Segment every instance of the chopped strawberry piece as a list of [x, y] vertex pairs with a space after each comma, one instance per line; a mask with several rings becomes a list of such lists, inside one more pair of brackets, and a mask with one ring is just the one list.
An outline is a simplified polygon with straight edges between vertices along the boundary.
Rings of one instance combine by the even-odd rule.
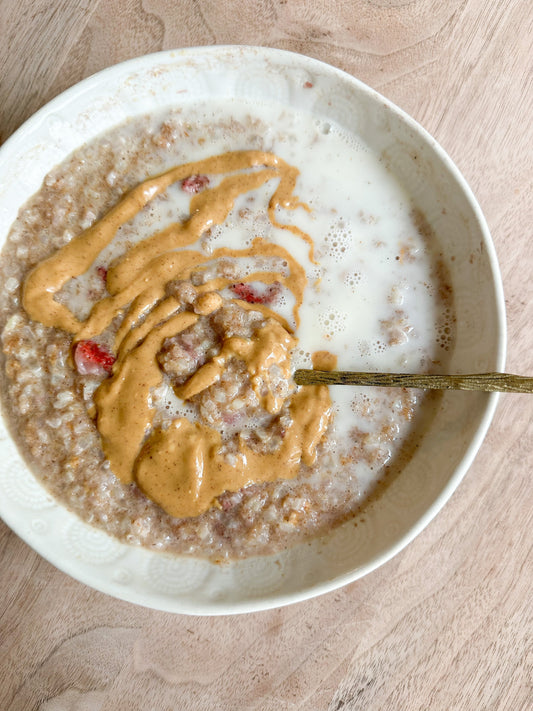
[[182, 181], [181, 186], [184, 191], [190, 194], [194, 194], [198, 193], [204, 189], [209, 183], [209, 178], [205, 175], [192, 175]]
[[257, 303], [261, 300], [259, 296], [255, 291], [249, 284], [242, 283], [238, 283], [231, 286], [230, 288], [233, 292], [237, 296], [241, 299], [246, 301], [249, 303]]
[[106, 267], [102, 266], [98, 266], [96, 270], [97, 273], [105, 284], [107, 277], [107, 271]]
[[249, 303], [271, 304], [279, 294], [281, 290], [281, 283], [276, 281], [267, 287], [264, 291], [260, 291], [249, 284], [241, 283], [233, 284], [230, 288], [238, 298]]
[[311, 81], [306, 81], [303, 86], [305, 87], [303, 88], [311, 88], [313, 87], [313, 83], [309, 82]]
[[116, 358], [103, 347], [93, 341], [87, 340], [77, 342], [74, 349], [74, 362], [79, 373], [83, 375], [102, 375], [109, 374], [112, 370]]

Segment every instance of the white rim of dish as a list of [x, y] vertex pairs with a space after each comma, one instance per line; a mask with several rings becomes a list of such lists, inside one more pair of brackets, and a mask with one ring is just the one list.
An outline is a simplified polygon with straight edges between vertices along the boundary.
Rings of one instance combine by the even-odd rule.
[[[286, 57], [288, 63], [298, 62], [300, 67], [317, 72], [328, 72], [355, 86], [359, 91], [380, 102], [398, 117], [434, 151], [460, 187], [479, 225], [491, 270], [497, 308], [494, 325], [497, 333], [498, 348], [495, 354], [496, 368], [503, 371], [505, 366], [507, 330], [503, 286], [495, 249], [486, 220], [469, 185], [455, 164], [443, 148], [418, 122], [388, 99], [352, 75], [322, 61], [297, 53], [273, 48], [241, 45], [219, 45], [194, 47], [158, 52], [128, 60], [106, 68], [88, 77], [60, 94], [37, 111], [0, 146], [0, 161], [11, 152], [52, 113], [82, 94], [105, 81], [107, 77], [127, 70], [132, 72], [149, 64], [164, 62], [179, 62], [188, 57], [198, 55], [257, 54], [278, 59]], [[347, 573], [310, 586], [299, 592], [269, 595], [264, 599], [254, 599], [233, 603], [223, 602], [197, 606], [184, 604], [182, 600], [167, 600], [163, 603], [147, 604], [144, 595], [125, 589], [119, 592], [110, 590], [84, 573], [74, 572], [36, 541], [30, 542], [22, 525], [6, 511], [2, 512], [2, 518], [16, 534], [56, 568], [94, 589], [117, 598], [154, 609], [176, 613], [207, 616], [256, 612], [296, 603], [336, 590], [369, 574], [389, 561], [408, 545], [436, 516], [456, 490], [476, 456], [493, 418], [499, 397], [496, 392], [488, 396], [484, 412], [477, 429], [460, 463], [435, 501], [406, 533], [369, 563]]]

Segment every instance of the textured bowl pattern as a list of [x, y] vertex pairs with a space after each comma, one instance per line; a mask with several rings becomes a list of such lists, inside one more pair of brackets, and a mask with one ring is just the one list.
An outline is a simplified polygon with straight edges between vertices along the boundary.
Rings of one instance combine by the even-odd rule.
[[[82, 143], [130, 116], [210, 97], [278, 102], [311, 111], [327, 130], [329, 121], [338, 122], [383, 156], [428, 219], [443, 246], [454, 289], [458, 331], [450, 368], [457, 372], [503, 370], [505, 335], [503, 298], [496, 258], [485, 221], [466, 183], [445, 153], [415, 122], [375, 92], [343, 72], [303, 56], [265, 48], [213, 47], [162, 53], [136, 59], [101, 72], [70, 89], [39, 111], [0, 149], [0, 240], [4, 240], [21, 204], [37, 191], [46, 173]], [[220, 614], [263, 609], [297, 601], [338, 587], [373, 570], [400, 550], [431, 520], [456, 488], [472, 460], [489, 425], [497, 396], [478, 393], [446, 393], [417, 453], [403, 471], [361, 517], [338, 528], [328, 536], [274, 556], [238, 561], [222, 566], [196, 559], [175, 557], [125, 545], [88, 526], [55, 502], [26, 468], [2, 421], [0, 425], [0, 514], [11, 528], [51, 563], [81, 581], [114, 596], [159, 609], [192, 614]]]

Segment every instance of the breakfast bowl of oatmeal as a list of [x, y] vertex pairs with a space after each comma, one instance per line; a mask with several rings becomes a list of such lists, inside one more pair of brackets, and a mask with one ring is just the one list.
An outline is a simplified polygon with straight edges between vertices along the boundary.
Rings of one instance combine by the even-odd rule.
[[43, 108], [0, 149], [2, 406], [0, 484], [0, 515], [15, 532], [57, 567], [90, 586], [120, 598], [159, 609], [190, 614], [224, 614], [276, 607], [326, 592], [365, 575], [399, 552], [439, 511], [463, 478], [488, 428], [497, 399], [493, 394], [294, 384], [295, 368], [434, 373], [503, 370], [505, 335], [503, 299], [496, 257], [486, 224], [472, 193], [446, 154], [413, 120], [353, 77], [308, 57], [263, 48], [213, 47], [161, 53], [126, 62], [87, 79]]

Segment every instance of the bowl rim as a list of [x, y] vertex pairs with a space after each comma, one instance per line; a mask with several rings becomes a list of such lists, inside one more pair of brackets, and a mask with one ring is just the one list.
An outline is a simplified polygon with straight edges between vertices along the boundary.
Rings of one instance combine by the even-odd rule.
[[[326, 72], [350, 83], [372, 100], [380, 102], [402, 121], [433, 150], [461, 190], [476, 219], [488, 257], [496, 306], [493, 323], [496, 332], [497, 348], [494, 354], [498, 369], [503, 371], [505, 366], [507, 334], [505, 304], [502, 279], [495, 248], [486, 220], [469, 184], [448, 154], [429, 132], [401, 108], [353, 75], [328, 63], [300, 53], [269, 47], [224, 44], [188, 47], [161, 51], [129, 59], [105, 68], [87, 77], [64, 91], [44, 105], [25, 121], [0, 147], [0, 164], [51, 114], [114, 75], [127, 71], [135, 72], [155, 63], [179, 63], [188, 57], [229, 55], [254, 56], [283, 60], [288, 65], [297, 64], [305, 69]], [[264, 597], [233, 602], [189, 604], [181, 599], [165, 599], [161, 602], [150, 600], [141, 592], [100, 583], [82, 571], [72, 571], [71, 567], [59, 560], [38, 541], [30, 540], [24, 527], [7, 511], [0, 511], [0, 516], [15, 533], [41, 556], [61, 571], [92, 588], [116, 598], [151, 608], [174, 613], [208, 616], [257, 612], [300, 602], [328, 593], [364, 577], [390, 560], [408, 545], [433, 519], [445, 505], [459, 485], [476, 456], [493, 418], [499, 398], [499, 393], [489, 393], [479, 424], [459, 464], [438, 496], [404, 535], [369, 562], [343, 574], [308, 586], [298, 592], [268, 594]]]

